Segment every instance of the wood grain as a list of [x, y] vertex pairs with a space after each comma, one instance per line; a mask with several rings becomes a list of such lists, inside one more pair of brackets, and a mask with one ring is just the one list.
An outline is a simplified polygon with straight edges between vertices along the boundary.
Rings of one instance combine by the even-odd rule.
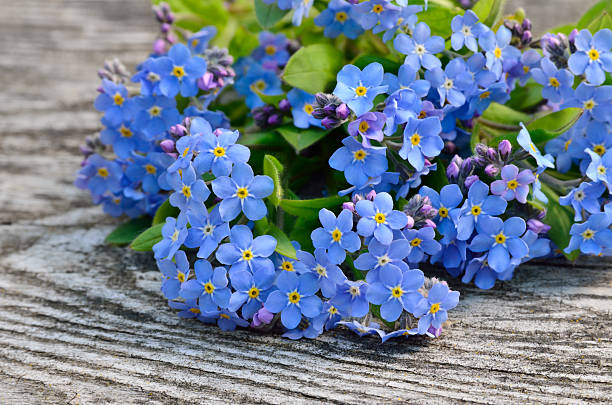
[[0, 403], [305, 403], [467, 402], [484, 403], [606, 403], [612, 394], [612, 264], [599, 258], [582, 258], [575, 264], [559, 261], [521, 266], [515, 279], [486, 292], [455, 283], [462, 294], [461, 303], [452, 314], [453, 325], [439, 340], [409, 339], [382, 345], [372, 339], [359, 339], [344, 331], [328, 333], [316, 340], [295, 342], [272, 336], [243, 331], [233, 333], [177, 318], [166, 305], [159, 290], [160, 278], [151, 256], [103, 245], [103, 238], [117, 223], [90, 205], [89, 197], [70, 185], [79, 163], [78, 146], [84, 136], [99, 131], [98, 116], [91, 107], [97, 83], [95, 71], [105, 58], [117, 56], [131, 67], [145, 56], [154, 33], [147, 1], [53, 0], [0, 1], [0, 56], [0, 222]]

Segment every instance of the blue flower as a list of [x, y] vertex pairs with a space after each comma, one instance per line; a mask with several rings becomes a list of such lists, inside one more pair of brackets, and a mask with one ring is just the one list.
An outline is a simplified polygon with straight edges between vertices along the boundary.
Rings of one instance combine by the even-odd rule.
[[463, 200], [463, 195], [460, 188], [457, 184], [449, 184], [441, 188], [439, 194], [434, 190], [426, 186], [421, 187], [419, 194], [429, 198], [431, 206], [437, 209], [438, 213], [436, 218], [437, 230], [444, 236], [442, 240], [445, 244], [449, 242], [449, 238], [452, 233], [456, 234], [454, 222], [458, 216], [460, 210], [458, 207]]
[[521, 238], [526, 229], [525, 221], [519, 217], [512, 217], [503, 222], [500, 218], [492, 217], [483, 217], [478, 222], [476, 226], [477, 234], [469, 245], [469, 249], [474, 252], [488, 252], [488, 262], [490, 267], [498, 272], [503, 272], [507, 270], [510, 265], [510, 256], [516, 259], [520, 259], [528, 255], [529, 249], [527, 245]]
[[[500, 273], [491, 268], [488, 261], [488, 256], [485, 255], [480, 257], [472, 259], [466, 266], [465, 273], [462, 278], [462, 282], [467, 284], [473, 280], [476, 286], [481, 289], [489, 289], [493, 287], [498, 279]], [[514, 267], [512, 264], [508, 270], [513, 271]]]
[[313, 321], [318, 329], [321, 329], [322, 325], [326, 330], [334, 329], [339, 321], [341, 321], [343, 315], [339, 311], [336, 307], [335, 307], [328, 301], [324, 301], [321, 311], [321, 314], [315, 317]]
[[135, 110], [133, 100], [129, 99], [126, 87], [122, 84], [116, 84], [106, 79], [102, 79], [101, 92], [95, 100], [94, 105], [96, 109], [105, 113], [104, 117], [110, 126], [118, 127], [123, 122], [132, 120]]
[[140, 69], [130, 80], [135, 83], [139, 82], [141, 83], [140, 94], [144, 96], [148, 96], [156, 94], [160, 94], [159, 85], [161, 81], [161, 77], [163, 68], [164, 60], [163, 58], [156, 58], [150, 57], [140, 65]]
[[202, 57], [196, 56], [192, 57], [189, 48], [183, 44], [179, 43], [172, 46], [169, 51], [167, 57], [163, 57], [159, 62], [162, 67], [162, 76], [159, 88], [161, 93], [165, 96], [172, 98], [176, 96], [179, 92], [184, 97], [196, 96], [199, 90], [196, 81], [206, 73], [207, 63]]
[[576, 107], [585, 109], [575, 126], [584, 128], [592, 119], [603, 122], [607, 122], [612, 114], [612, 103], [609, 102], [612, 100], [612, 86], [597, 86], [589, 85], [583, 82], [579, 84], [574, 92], [573, 97], [567, 100], [560, 108]]
[[328, 8], [322, 11], [314, 20], [314, 21], [317, 26], [324, 27], [324, 35], [327, 37], [334, 38], [343, 33], [348, 39], [356, 39], [364, 31], [353, 16], [354, 14], [351, 4], [344, 0], [331, 0], [328, 5]]
[[366, 296], [368, 285], [363, 281], [351, 281], [347, 280], [342, 284], [337, 285], [336, 294], [329, 302], [340, 311], [348, 316], [355, 317], [361, 317], [366, 315], [369, 311], [369, 303]]
[[458, 304], [459, 296], [459, 292], [449, 290], [448, 286], [442, 283], [436, 283], [429, 291], [428, 296], [419, 302], [413, 314], [419, 318], [418, 329], [419, 334], [425, 334], [430, 327], [441, 328], [442, 324], [448, 319], [448, 315], [447, 311], [454, 308]]
[[154, 252], [155, 259], [171, 259], [181, 246], [185, 240], [188, 234], [187, 225], [187, 220], [185, 215], [179, 215], [178, 218], [168, 217], [166, 218], [166, 222], [162, 228], [162, 240], [154, 245], [152, 248]]
[[413, 29], [418, 20], [416, 13], [420, 12], [422, 10], [422, 6], [418, 5], [403, 5], [401, 8], [399, 13], [389, 14], [380, 25], [374, 27], [373, 31], [375, 34], [384, 31], [383, 38], [383, 42], [386, 42], [392, 39], [395, 34], [398, 30], [402, 31], [406, 28]]
[[168, 178], [168, 182], [175, 192], [170, 195], [169, 200], [170, 204], [182, 210], [188, 210], [197, 209], [203, 207], [205, 202], [210, 195], [210, 191], [203, 180], [196, 177], [195, 171], [192, 166], [183, 171], [172, 173]]
[[237, 326], [244, 327], [248, 326], [250, 324], [248, 322], [238, 316], [235, 312], [225, 309], [221, 309], [205, 313], [201, 313], [197, 318], [201, 321], [205, 323], [212, 324], [217, 324], [221, 330], [227, 331], [231, 331], [235, 330]]
[[189, 135], [181, 137], [177, 142], [175, 146], [178, 153], [177, 159], [167, 168], [168, 175], [174, 173], [180, 170], [184, 170], [192, 166], [192, 161], [199, 148], [199, 144], [202, 138], [201, 136], [196, 136]]
[[581, 159], [580, 166], [580, 170], [584, 172], [590, 161], [589, 157], [585, 150], [590, 149], [602, 157], [608, 150], [612, 149], [612, 138], [609, 134], [608, 125], [604, 123], [596, 121], [592, 121], [587, 125], [585, 136], [576, 136], [572, 141], [569, 147], [572, 156]]
[[492, 182], [490, 187], [492, 194], [499, 195], [507, 201], [515, 199], [522, 204], [526, 204], [526, 198], [529, 192], [529, 185], [535, 181], [535, 177], [530, 169], [525, 169], [519, 172], [519, 168], [512, 164], [510, 164], [503, 167], [501, 171], [501, 180], [496, 180]]
[[591, 157], [591, 162], [587, 168], [586, 175], [592, 180], [596, 182], [600, 181], [606, 184], [609, 190], [612, 190], [612, 149], [607, 152], [602, 156], [588, 149], [586, 151]]
[[391, 267], [396, 267], [403, 271], [409, 270], [408, 265], [402, 260], [408, 255], [410, 248], [409, 242], [404, 239], [397, 239], [386, 246], [375, 239], [372, 239], [368, 246], [368, 252], [362, 254], [353, 262], [356, 269], [367, 271], [366, 280], [369, 284], [378, 281], [380, 272], [384, 269]]
[[478, 179], [470, 188], [468, 192], [468, 196], [461, 209], [457, 227], [457, 238], [460, 240], [468, 240], [472, 234], [475, 225], [483, 218], [493, 215], [499, 215], [505, 212], [508, 203], [501, 197], [488, 195], [489, 187]]
[[454, 50], [460, 50], [464, 45], [473, 52], [478, 52], [478, 45], [477, 40], [480, 35], [488, 29], [485, 26], [479, 22], [478, 16], [471, 10], [467, 10], [463, 16], [459, 15], [454, 17], [451, 22], [451, 28], [453, 32], [451, 36], [451, 45]]
[[284, 326], [289, 329], [293, 329], [298, 326], [303, 315], [307, 317], [314, 317], [320, 314], [322, 305], [321, 299], [315, 295], [319, 288], [317, 280], [310, 272], [299, 276], [293, 273], [289, 273], [288, 276], [277, 280], [277, 284], [278, 290], [272, 292], [267, 298], [264, 305], [267, 310], [273, 313], [281, 313], [281, 321]]
[[440, 120], [436, 117], [428, 117], [422, 120], [416, 119], [410, 119], [405, 127], [403, 135], [404, 142], [398, 154], [404, 159], [407, 159], [412, 166], [418, 171], [423, 170], [425, 163], [425, 157], [434, 157], [439, 155], [445, 144], [440, 136], [442, 130]]
[[282, 336], [293, 340], [297, 340], [303, 337], [310, 339], [313, 339], [319, 336], [323, 331], [323, 326], [321, 322], [315, 322], [314, 318], [305, 318], [296, 328], [286, 331]]
[[531, 69], [532, 76], [536, 82], [544, 86], [542, 90], [542, 96], [552, 102], [559, 102], [564, 99], [570, 98], [573, 92], [572, 86], [574, 81], [574, 77], [571, 72], [566, 69], [558, 69], [547, 57], [540, 60], [540, 68]]
[[612, 247], [612, 230], [608, 228], [612, 222], [610, 217], [604, 212], [591, 215], [586, 222], [579, 224], [573, 224], [570, 230], [571, 238], [569, 244], [564, 250], [567, 254], [579, 249], [583, 254], [598, 255], [604, 250]]
[[[148, 139], [140, 132], [134, 129], [130, 122], [125, 122], [116, 127], [109, 124], [100, 132], [100, 141], [106, 145], [112, 145], [114, 151], [117, 156], [123, 159], [126, 159], [132, 156], [134, 151], [147, 152], [151, 149], [151, 145]], [[107, 120], [103, 118], [102, 120], [104, 124]]]
[[199, 306], [202, 313], [216, 311], [218, 307], [227, 308], [230, 300], [231, 292], [228, 287], [227, 270], [223, 267], [217, 267], [213, 270], [212, 265], [206, 260], [197, 260], [194, 265], [194, 271], [197, 278], [189, 280], [182, 284], [180, 292], [181, 297], [188, 299], [199, 298]]
[[539, 150], [532, 141], [529, 133], [526, 127], [521, 123], [522, 128], [517, 137], [517, 141], [521, 147], [531, 155], [536, 161], [537, 167], [542, 167], [555, 168], [554, 161], [552, 156], [548, 154], [543, 156]]
[[273, 236], [267, 235], [263, 235], [259, 236], [254, 239], [251, 231], [246, 225], [236, 225], [230, 229], [230, 243], [223, 244], [217, 249], [216, 256], [217, 260], [223, 264], [230, 265], [230, 278], [235, 272], [242, 271], [248, 271], [252, 273], [259, 271], [265, 271], [274, 274], [274, 265], [269, 258], [276, 248], [277, 243]]
[[318, 278], [321, 292], [325, 298], [330, 298], [336, 293], [336, 285], [343, 283], [347, 278], [339, 267], [330, 261], [327, 254], [324, 249], [315, 249], [314, 256], [307, 252], [300, 250], [297, 251], [297, 257], [303, 266]]
[[233, 273], [231, 277], [231, 284], [235, 291], [233, 292], [229, 302], [228, 309], [232, 311], [236, 311], [242, 307], [241, 313], [245, 319], [249, 319], [260, 309], [272, 290], [272, 286], [274, 282], [274, 272], [265, 271], [257, 271], [252, 274], [246, 271], [238, 271]]
[[380, 271], [378, 281], [369, 285], [367, 292], [367, 298], [373, 304], [380, 305], [380, 313], [383, 319], [387, 321], [392, 322], [398, 319], [403, 310], [410, 312], [414, 311], [416, 306], [422, 297], [417, 290], [423, 286], [424, 280], [423, 272], [419, 270], [414, 270], [402, 271], [398, 268], [393, 266]]
[[294, 26], [299, 26], [301, 23], [303, 18], [309, 16], [309, 12], [312, 7], [314, 0], [292, 0], [292, 7], [294, 11], [292, 18], [292, 22]]
[[357, 19], [364, 30], [369, 30], [378, 24], [383, 22], [391, 16], [395, 16], [400, 9], [400, 8], [392, 4], [387, 0], [371, 0], [357, 5], [353, 8]]
[[362, 139], [362, 145], [367, 148], [371, 147], [370, 139], [380, 142], [384, 139], [383, 128], [387, 119], [384, 113], [377, 112], [367, 112], [348, 124], [348, 131], [350, 135], [356, 138], [359, 134]]
[[274, 71], [264, 69], [261, 65], [253, 61], [249, 66], [247, 73], [237, 79], [234, 87], [238, 93], [246, 97], [246, 103], [248, 107], [252, 109], [263, 106], [265, 104], [261, 99], [258, 93], [265, 95], [278, 95], [282, 94], [281, 83], [279, 78]]
[[575, 39], [575, 44], [576, 50], [570, 57], [568, 61], [568, 65], [572, 72], [577, 75], [586, 74], [586, 78], [589, 83], [595, 85], [601, 85], [605, 80], [605, 72], [612, 72], [612, 54], [610, 50], [612, 47], [612, 31], [606, 28], [601, 30], [592, 36], [589, 30], [583, 29], [579, 32]]
[[197, 209], [193, 209], [189, 211], [188, 216], [189, 222], [191, 226], [188, 231], [188, 236], [184, 244], [189, 248], [198, 248], [197, 258], [206, 258], [211, 255], [221, 241], [230, 234], [229, 226], [228, 222], [223, 221], [219, 213], [219, 207], [215, 206], [209, 213], [204, 206]]
[[461, 267], [467, 256], [467, 241], [457, 240], [457, 232], [455, 228], [449, 228], [449, 229], [441, 241], [441, 249], [431, 257], [431, 263], [436, 263], [441, 262], [445, 268], [453, 277], [457, 277], [463, 270]]
[[160, 188], [158, 182], [159, 177], [172, 162], [172, 158], [165, 153], [155, 152], [151, 152], [145, 156], [135, 155], [132, 157], [132, 161], [128, 165], [125, 172], [127, 178], [134, 183], [140, 183], [144, 192], [153, 194], [159, 192]]
[[320, 221], [323, 226], [312, 231], [311, 236], [315, 248], [327, 249], [328, 256], [331, 262], [335, 264], [340, 264], [345, 260], [346, 254], [346, 250], [353, 252], [357, 251], [361, 246], [361, 242], [358, 235], [353, 230], [353, 213], [345, 208], [337, 217], [329, 210], [324, 208], [319, 211], [319, 217]]
[[243, 163], [234, 165], [232, 170], [231, 177], [224, 176], [216, 178], [212, 183], [212, 188], [214, 192], [218, 197], [223, 199], [219, 206], [222, 219], [226, 221], [230, 221], [237, 217], [242, 210], [247, 218], [254, 221], [262, 218], [267, 214], [267, 209], [262, 199], [270, 195], [275, 187], [272, 180], [269, 176], [260, 175], [254, 176], [252, 168], [247, 164]]
[[182, 251], [177, 251], [174, 257], [174, 261], [166, 259], [158, 260], [157, 265], [163, 276], [161, 291], [167, 299], [175, 299], [179, 297], [179, 291], [182, 284], [188, 280], [190, 273], [190, 265], [185, 253]]
[[260, 45], [254, 50], [251, 55], [254, 59], [262, 64], [266, 68], [272, 70], [285, 65], [289, 59], [289, 53], [287, 49], [289, 42], [284, 34], [274, 34], [270, 32], [264, 31], [259, 33], [259, 41]]
[[342, 142], [344, 146], [335, 151], [329, 160], [329, 165], [336, 170], [343, 171], [348, 182], [353, 185], [359, 187], [365, 186], [369, 179], [381, 176], [388, 168], [388, 163], [386, 157], [386, 148], [382, 147], [376, 148], [365, 148], [351, 136], [345, 138]]
[[435, 232], [434, 228], [428, 227], [424, 227], [418, 230], [414, 229], [407, 229], [403, 231], [404, 236], [410, 243], [409, 253], [406, 259], [409, 263], [417, 263], [423, 261], [424, 255], [426, 254], [433, 255], [440, 251], [441, 247], [440, 243], [435, 240]]
[[469, 89], [472, 84], [472, 79], [470, 74], [466, 70], [466, 64], [463, 60], [458, 58], [450, 61], [443, 71], [441, 68], [435, 68], [430, 70], [425, 73], [425, 78], [431, 83], [432, 87], [437, 89], [440, 99], [441, 106], [444, 106], [447, 102], [456, 107], [460, 107], [465, 103], [466, 99], [464, 92]]
[[173, 125], [179, 124], [180, 116], [176, 107], [176, 103], [175, 99], [162, 96], [140, 96], [135, 99], [135, 102], [138, 107], [139, 111], [136, 115], [134, 122], [134, 128], [141, 130], [151, 139], [155, 138], [161, 135]]
[[410, 66], [416, 71], [422, 67], [428, 70], [431, 69], [441, 67], [441, 61], [434, 55], [444, 50], [444, 39], [438, 36], [431, 36], [431, 31], [427, 24], [423, 22], [417, 24], [413, 32], [412, 38], [406, 34], [400, 33], [394, 40], [393, 44], [396, 50], [406, 56], [404, 63]]
[[407, 338], [414, 335], [418, 334], [418, 329], [414, 328], [415, 329], [401, 329], [393, 331], [394, 332], [387, 333], [383, 336], [382, 337], [382, 343], [384, 343], [388, 340], [399, 336], [404, 336]]
[[495, 34], [493, 31], [487, 31], [481, 34], [479, 38], [479, 43], [481, 47], [485, 52], [486, 60], [486, 67], [495, 74], [498, 79], [501, 78], [503, 67], [503, 62], [520, 58], [520, 51], [509, 44], [512, 37], [511, 31], [502, 25]]
[[388, 93], [391, 94], [400, 91], [411, 90], [419, 97], [426, 97], [431, 86], [427, 80], [423, 80], [417, 79], [417, 70], [408, 65], [404, 64], [399, 68], [397, 77], [391, 73], [384, 73], [383, 85], [388, 85]]
[[[194, 160], [194, 166], [199, 174], [211, 171], [216, 177], [227, 176], [231, 173], [233, 164], [243, 164], [249, 161], [250, 155], [250, 150], [245, 145], [235, 144], [239, 136], [239, 131], [232, 131], [224, 129], [218, 129], [215, 134], [211, 133], [204, 133], [201, 138], [198, 144], [198, 155]], [[198, 120], [197, 117], [194, 121]]]
[[531, 50], [526, 51], [521, 55], [520, 62], [521, 63], [516, 65], [521, 69], [519, 82], [521, 86], [524, 86], [531, 77], [532, 69], [538, 67], [542, 58], [539, 52], [533, 49], [529, 49]]
[[373, 235], [377, 240], [383, 244], [388, 245], [393, 241], [393, 230], [398, 230], [406, 226], [408, 219], [405, 213], [393, 209], [393, 198], [387, 193], [378, 193], [372, 201], [366, 199], [358, 201], [355, 207], [358, 214], [361, 217], [357, 225], [357, 232], [363, 236], [368, 237]]
[[94, 195], [102, 195], [107, 192], [115, 193], [120, 191], [121, 187], [120, 182], [123, 176], [123, 171], [121, 167], [117, 162], [104, 159], [99, 154], [95, 154], [88, 157], [83, 168], [79, 170], [75, 184], [79, 188], [83, 189], [87, 188]]
[[337, 75], [337, 84], [334, 90], [333, 94], [340, 98], [358, 116], [362, 115], [373, 108], [373, 101], [376, 96], [387, 91], [387, 86], [381, 84], [384, 77], [384, 71], [382, 65], [376, 61], [366, 66], [363, 71], [353, 65], [345, 65]]
[[315, 97], [312, 95], [302, 90], [294, 88], [287, 93], [287, 98], [291, 106], [293, 121], [293, 125], [299, 128], [307, 128], [310, 126], [322, 127], [321, 121], [313, 117], [312, 113], [314, 110], [313, 104], [315, 103]]
[[190, 51], [195, 54], [203, 54], [209, 43], [211, 39], [215, 37], [217, 33], [216, 27], [211, 25], [203, 28], [199, 31], [193, 34], [188, 37], [186, 42], [189, 47]]
[[371, 322], [368, 326], [366, 326], [356, 320], [351, 321], [341, 321], [336, 324], [346, 326], [350, 330], [357, 334], [358, 336], [362, 337], [370, 335], [377, 335], [382, 338], [385, 336], [385, 331], [381, 330], [379, 324], [375, 322]]
[[[420, 109], [422, 104], [420, 98], [411, 89], [403, 89], [395, 92], [388, 97], [385, 102], [385, 107], [383, 111], [384, 116], [386, 116], [386, 127], [383, 134], [390, 136], [394, 134], [397, 130], [397, 126], [407, 122], [411, 119], [417, 119], [417, 113]], [[407, 67], [406, 65], [402, 65], [403, 67]]]
[[578, 156], [575, 156], [575, 152], [571, 146], [575, 139], [578, 139], [575, 134], [581, 129], [574, 125], [571, 129], [551, 140], [546, 144], [545, 149], [546, 153], [552, 154], [556, 159], [556, 170], [562, 173], [566, 173], [571, 167], [574, 158], [584, 154], [584, 148], [580, 149]]
[[582, 210], [584, 210], [591, 214], [600, 213], [600, 203], [599, 199], [606, 188], [603, 183], [582, 182], [578, 187], [571, 190], [570, 193], [559, 198], [559, 203], [564, 206], [571, 205], [575, 212], [574, 221], [582, 221]]

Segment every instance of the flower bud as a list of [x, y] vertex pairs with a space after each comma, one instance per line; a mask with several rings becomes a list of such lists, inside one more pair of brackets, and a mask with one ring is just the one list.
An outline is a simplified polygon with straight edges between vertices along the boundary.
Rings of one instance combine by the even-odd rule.
[[173, 140], [167, 139], [160, 142], [160, 146], [164, 152], [168, 153], [172, 153], [175, 152], [175, 144]]
[[427, 331], [429, 333], [435, 337], [436, 338], [437, 338], [441, 335], [442, 331], [442, 327], [438, 328], [436, 328], [432, 326], [430, 326]]
[[490, 164], [486, 166], [484, 170], [485, 174], [490, 177], [496, 177], [499, 173], [499, 168], [492, 164]]
[[270, 126], [276, 126], [281, 124], [282, 122], [282, 116], [281, 116], [278, 114], [271, 114], [273, 115], [269, 116], [267, 121]]
[[188, 132], [186, 127], [180, 124], [176, 124], [176, 125], [171, 126], [169, 131], [171, 135], [172, 135], [177, 138], [183, 137], [183, 136], [187, 135]]
[[342, 205], [342, 209], [346, 209], [354, 213], [355, 211], [355, 204], [352, 202], [344, 202]]
[[462, 174], [466, 175], [472, 171], [474, 166], [474, 159], [471, 157], [469, 157], [464, 160], [463, 161], [460, 167], [460, 170]]
[[360, 194], [355, 194], [352, 198], [352, 202], [355, 204], [360, 201], [363, 200], [363, 196]]
[[375, 190], [371, 190], [366, 196], [366, 199], [372, 201], [373, 201], [376, 196], [376, 192]]
[[527, 222], [527, 228], [532, 231], [539, 234], [548, 232], [551, 228], [549, 225], [545, 224], [539, 220], [537, 219], [529, 219]]
[[488, 148], [487, 153], [486, 155], [488, 160], [492, 162], [496, 162], [498, 160], [499, 156], [497, 152], [494, 148]]
[[459, 173], [459, 167], [453, 162], [451, 162], [447, 168], [446, 171], [446, 175], [449, 180], [454, 180], [458, 177]]
[[464, 184], [467, 189], [469, 189], [475, 182], [479, 180], [479, 177], [476, 175], [471, 175], [466, 178]]
[[474, 153], [475, 151], [475, 155], [482, 156], [486, 156], [487, 154], [488, 149], [487, 145], [480, 143], [479, 143], [475, 146]]
[[321, 124], [327, 129], [332, 129], [338, 126], [339, 122], [335, 119], [330, 117], [326, 117], [321, 120]]
[[284, 99], [280, 101], [278, 106], [281, 111], [284, 112], [289, 112], [291, 109], [291, 105], [288, 99]]
[[153, 53], [160, 55], [166, 52], [166, 44], [164, 40], [162, 39], [158, 39], [154, 41], [153, 46]]
[[499, 154], [502, 160], [507, 160], [512, 150], [512, 146], [509, 140], [503, 140], [498, 144], [498, 148]]
[[434, 228], [434, 230], [437, 226], [434, 221], [433, 221], [430, 219], [426, 219], [424, 222], [424, 223], [423, 227], [427, 227]]
[[274, 315], [274, 314], [269, 311], [264, 307], [261, 308], [261, 309], [256, 312], [253, 316], [253, 318], [252, 322], [250, 326], [253, 327], [257, 327], [262, 325], [263, 324], [268, 324], [273, 321]]
[[341, 120], [345, 119], [350, 115], [350, 111], [347, 105], [343, 103], [336, 108], [336, 109], [335, 113], [337, 118]]
[[408, 219], [407, 224], [405, 228], [408, 229], [410, 229], [414, 227], [414, 222], [415, 222], [413, 217], [411, 216], [407, 216]]

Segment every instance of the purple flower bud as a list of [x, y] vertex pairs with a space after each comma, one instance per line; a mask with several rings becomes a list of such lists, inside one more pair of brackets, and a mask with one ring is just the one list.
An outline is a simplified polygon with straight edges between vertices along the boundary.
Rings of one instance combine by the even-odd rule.
[[521, 26], [525, 31], [529, 31], [532, 29], [532, 25], [531, 21], [528, 18], [524, 18], [522, 23]]
[[540, 211], [538, 211], [537, 218], [537, 219], [541, 220], [545, 218], [547, 213], [546, 209]]
[[342, 205], [342, 209], [347, 209], [352, 212], [354, 213], [355, 211], [355, 204], [352, 202], [344, 202]]
[[205, 91], [209, 91], [214, 89], [217, 87], [216, 84], [214, 75], [210, 72], [206, 72], [202, 77], [198, 78], [197, 82], [198, 88]]
[[336, 106], [335, 106], [332, 104], [328, 104], [323, 107], [323, 113], [328, 116], [334, 116], [336, 112]]
[[275, 107], [271, 105], [265, 105], [264, 107], [263, 105], [262, 111], [266, 114], [271, 114], [275, 111]]
[[335, 112], [336, 116], [339, 120], [344, 120], [349, 116], [350, 112], [349, 108], [346, 104], [342, 103], [337, 107]]
[[454, 180], [458, 177], [459, 173], [459, 167], [453, 162], [451, 162], [447, 168], [446, 173], [447, 178], [450, 180]]
[[434, 336], [436, 338], [437, 338], [441, 335], [442, 331], [442, 328], [435, 328], [432, 326], [431, 325], [427, 331], [427, 332]]
[[269, 125], [274, 126], [280, 125], [282, 122], [282, 116], [281, 116], [278, 114], [272, 114], [268, 119], [267, 121]]
[[528, 44], [532, 41], [532, 35], [531, 31], [525, 31], [522, 35], [521, 40], [523, 43]]
[[497, 161], [499, 157], [497, 151], [493, 148], [488, 148], [487, 153], [487, 158], [491, 161]]
[[172, 153], [175, 152], [175, 144], [173, 140], [171, 140], [167, 139], [160, 142], [160, 146], [164, 152], [168, 153]]
[[171, 25], [167, 23], [162, 23], [160, 28], [162, 33], [168, 33], [170, 31], [171, 27]]
[[188, 132], [186, 127], [180, 124], [175, 125], [171, 126], [169, 131], [174, 137], [179, 138], [184, 136], [187, 135], [187, 131]]
[[268, 324], [273, 320], [274, 316], [274, 314], [270, 312], [264, 307], [261, 308], [261, 309], [256, 312], [253, 316], [253, 321], [252, 319], [251, 327], [257, 327], [263, 324]]
[[424, 222], [423, 228], [424, 227], [437, 228], [437, 224], [436, 226], [435, 222], [430, 219], [426, 219]]
[[465, 174], [469, 173], [473, 170], [474, 164], [475, 163], [473, 158], [471, 157], [467, 157], [462, 163], [460, 167], [461, 172]]
[[575, 53], [576, 50], [575, 41], [578, 34], [578, 30], [576, 29], [575, 29], [569, 34], [568, 41], [568, 42], [570, 50], [571, 53]]
[[372, 190], [366, 195], [366, 199], [370, 201], [373, 201], [377, 194], [375, 190]]
[[498, 149], [500, 157], [501, 157], [503, 161], [507, 160], [512, 150], [512, 146], [510, 141], [506, 140], [502, 140], [498, 145]]
[[499, 170], [495, 165], [491, 164], [490, 164], [486, 166], [484, 170], [485, 174], [490, 177], [495, 177], [499, 174]]
[[347, 0], [347, 2], [353, 4], [353, 5], [358, 4], [360, 0]]
[[432, 206], [428, 204], [425, 204], [421, 207], [420, 212], [424, 215], [428, 215], [431, 211], [433, 208]]
[[289, 112], [291, 109], [291, 105], [288, 99], [284, 99], [280, 101], [278, 106], [281, 111], [284, 112]]
[[414, 224], [415, 222], [413, 217], [408, 215], [407, 217], [408, 219], [406, 227], [406, 229], [410, 229], [414, 227]]
[[326, 118], [322, 119], [321, 124], [327, 129], [331, 129], [335, 128], [338, 124], [339, 123], [336, 119], [329, 117], [324, 117]]
[[485, 145], [481, 143], [478, 143], [475, 147], [474, 151], [476, 155], [481, 156], [486, 156], [489, 148]]
[[165, 53], [166, 45], [165, 41], [162, 39], [156, 39], [153, 45], [153, 53], [160, 55], [164, 53]]
[[455, 154], [452, 158], [451, 161], [451, 162], [455, 163], [458, 167], [461, 167], [463, 160], [460, 156]]
[[539, 220], [537, 219], [529, 219], [527, 222], [527, 228], [532, 231], [539, 234], [540, 233], [544, 233], [548, 232], [551, 228], [549, 225], [545, 224]]
[[213, 131], [213, 134], [218, 137], [219, 136], [223, 133], [223, 132], [222, 128], [218, 128]]
[[453, 154], [457, 151], [457, 147], [455, 143], [451, 141], [447, 141], [445, 144], [444, 148], [445, 152], [449, 154]]
[[467, 189], [469, 189], [475, 182], [479, 180], [479, 177], [476, 175], [471, 175], [466, 178], [464, 184]]
[[477, 156], [472, 158], [472, 161], [476, 166], [481, 167], [486, 166], [487, 164], [487, 159], [481, 156]]

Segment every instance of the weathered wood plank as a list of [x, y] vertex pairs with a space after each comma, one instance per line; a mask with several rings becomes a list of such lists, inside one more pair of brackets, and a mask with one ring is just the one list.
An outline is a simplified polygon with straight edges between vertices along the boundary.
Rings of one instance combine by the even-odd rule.
[[[103, 239], [116, 223], [90, 204], [88, 195], [70, 186], [79, 161], [77, 149], [84, 136], [98, 131], [97, 114], [90, 108], [97, 80], [94, 72], [105, 58], [116, 56], [133, 66], [148, 52], [153, 31], [147, 1], [97, 0], [30, 0], [19, 2], [0, 0], [0, 37], [0, 69], [0, 208], [0, 403], [223, 403], [227, 402], [262, 403], [350, 403], [404, 401], [410, 402], [545, 403], [581, 403], [608, 402], [612, 391], [612, 267], [609, 261], [589, 257], [573, 264], [562, 261], [521, 266], [515, 279], [487, 292], [456, 284], [463, 298], [452, 317], [453, 325], [440, 340], [413, 339], [382, 345], [373, 340], [361, 340], [344, 331], [329, 333], [314, 341], [292, 342], [278, 337], [243, 331], [229, 333], [194, 322], [180, 320], [167, 308], [159, 290], [160, 279], [151, 256], [104, 245]], [[558, 2], [553, 12], [563, 14]]]

